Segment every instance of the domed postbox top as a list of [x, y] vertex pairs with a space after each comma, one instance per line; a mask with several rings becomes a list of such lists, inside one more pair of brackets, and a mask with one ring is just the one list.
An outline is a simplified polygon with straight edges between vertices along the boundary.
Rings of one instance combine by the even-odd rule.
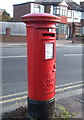
[[60, 22], [60, 17], [47, 13], [34, 13], [32, 14], [27, 14], [23, 16], [22, 17], [22, 21], [25, 22], [41, 22], [39, 21], [44, 22], [48, 22], [46, 21], [53, 22]]

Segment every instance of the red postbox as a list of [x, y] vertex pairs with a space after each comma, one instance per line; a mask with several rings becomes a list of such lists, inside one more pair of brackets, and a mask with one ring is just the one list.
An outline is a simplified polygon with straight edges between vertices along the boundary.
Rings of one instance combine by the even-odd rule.
[[28, 109], [30, 116], [32, 116], [34, 118], [42, 118], [47, 117], [47, 118], [51, 116], [53, 112], [54, 108], [55, 95], [55, 91], [56, 71], [56, 28], [55, 26], [56, 22], [60, 22], [60, 17], [55, 16], [47, 13], [38, 13], [36, 14], [29, 14], [25, 15], [22, 17], [22, 21], [26, 23], [27, 33], [27, 43], [28, 61]]

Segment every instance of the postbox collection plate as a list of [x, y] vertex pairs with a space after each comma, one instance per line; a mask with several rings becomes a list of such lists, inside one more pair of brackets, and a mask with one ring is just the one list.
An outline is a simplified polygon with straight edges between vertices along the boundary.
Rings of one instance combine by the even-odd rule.
[[54, 57], [54, 43], [45, 43], [45, 60], [49, 59], [53, 59]]

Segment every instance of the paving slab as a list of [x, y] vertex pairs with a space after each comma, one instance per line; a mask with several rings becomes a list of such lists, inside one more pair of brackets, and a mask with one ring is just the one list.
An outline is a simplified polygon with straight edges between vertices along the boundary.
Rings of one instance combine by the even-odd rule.
[[[56, 46], [59, 47], [82, 47], [84, 45], [82, 44], [72, 43], [72, 40], [56, 40]], [[2, 42], [4, 43], [0, 42], [0, 47], [10, 47], [8, 48], [13, 47], [24, 47], [25, 46], [26, 48], [27, 44], [26, 42], [22, 43], [23, 42], [19, 43], [10, 43]]]
[[[65, 118], [71, 118], [69, 119], [73, 118], [73, 119], [74, 120], [74, 118], [75, 118], [79, 119], [78, 118], [81, 120], [83, 120], [83, 115], [84, 107], [83, 103], [84, 103], [82, 96], [84, 95], [80, 94], [78, 95], [64, 98], [60, 100], [56, 100], [55, 107], [55, 111], [54, 116], [52, 120], [57, 120], [55, 119], [59, 118], [59, 120], [61, 120], [62, 117], [62, 120], [65, 120]], [[26, 106], [21, 106], [21, 107], [16, 109], [16, 110], [9, 112], [4, 113], [3, 116], [2, 120], [7, 120], [7, 118], [11, 118], [9, 120], [12, 118], [12, 119], [14, 118], [18, 118], [20, 120], [21, 117], [21, 119], [24, 118], [26, 119], [27, 117], [27, 120], [32, 120], [29, 118], [28, 111], [28, 110]]]

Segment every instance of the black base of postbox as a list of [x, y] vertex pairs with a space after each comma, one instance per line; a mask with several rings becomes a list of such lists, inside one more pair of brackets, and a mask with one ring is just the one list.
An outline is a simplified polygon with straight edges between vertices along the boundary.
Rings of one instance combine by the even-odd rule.
[[[36, 119], [39, 118], [37, 119], [42, 118], [44, 119], [49, 118], [51, 119], [53, 116], [55, 108], [55, 98], [52, 99], [48, 101], [39, 101], [31, 100], [29, 97], [28, 99], [28, 110], [29, 114], [32, 118]], [[48, 119], [48, 120], [49, 120], [50, 119]]]

